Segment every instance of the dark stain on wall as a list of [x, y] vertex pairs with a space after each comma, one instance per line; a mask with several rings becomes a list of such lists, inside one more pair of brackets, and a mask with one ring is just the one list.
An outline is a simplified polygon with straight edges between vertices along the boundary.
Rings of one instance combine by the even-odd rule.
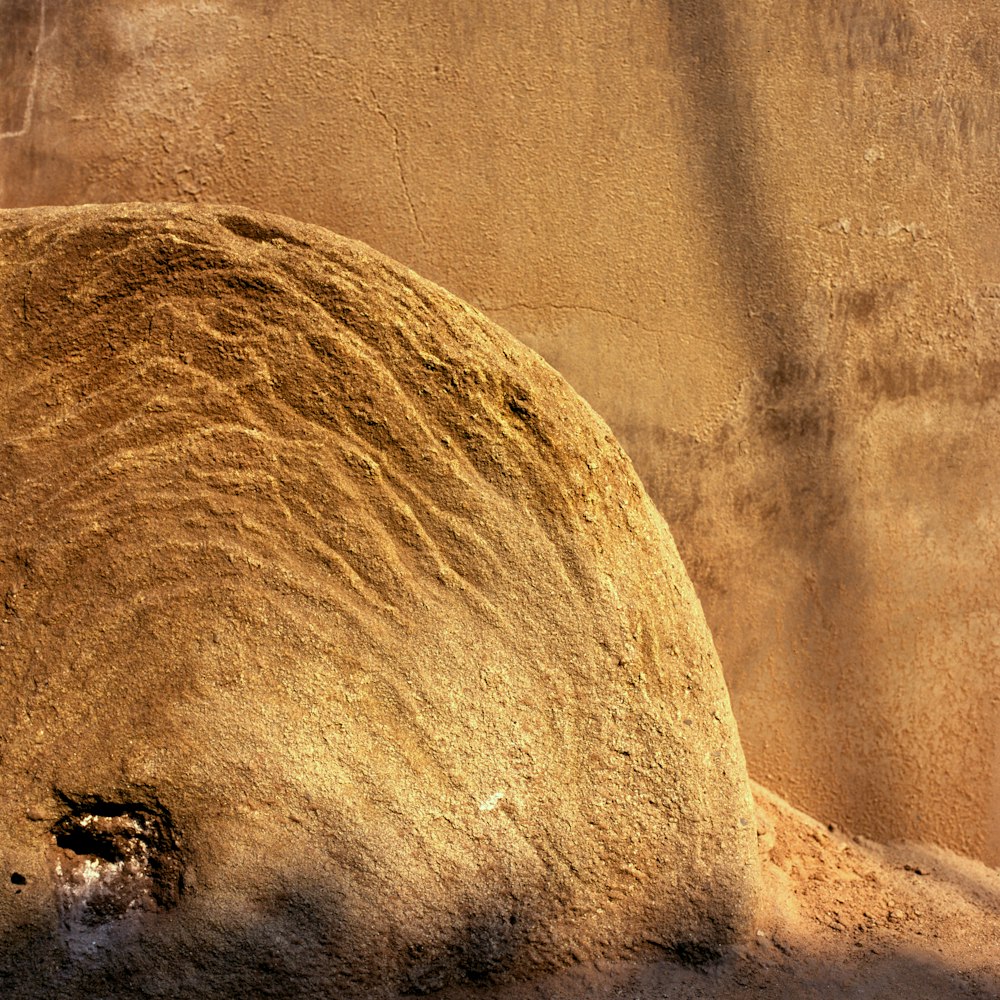
[[5, 0], [0, 7], [0, 135], [7, 137], [17, 135], [30, 123], [32, 91], [35, 82], [42, 14], [42, 6], [38, 0]]

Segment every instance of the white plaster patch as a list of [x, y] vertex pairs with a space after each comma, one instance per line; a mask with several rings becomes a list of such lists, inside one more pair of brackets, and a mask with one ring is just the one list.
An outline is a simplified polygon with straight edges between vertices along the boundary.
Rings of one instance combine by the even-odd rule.
[[495, 809], [500, 802], [505, 797], [505, 793], [503, 789], [497, 791], [479, 803], [479, 809], [484, 812], [489, 812]]

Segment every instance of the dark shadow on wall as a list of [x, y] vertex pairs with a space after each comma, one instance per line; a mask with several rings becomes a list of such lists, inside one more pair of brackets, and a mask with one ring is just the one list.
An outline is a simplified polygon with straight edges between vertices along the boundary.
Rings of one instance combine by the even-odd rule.
[[[731, 296], [734, 315], [748, 317], [740, 331], [761, 366], [730, 423], [707, 443], [663, 434], [660, 444], [676, 454], [652, 459], [657, 464], [693, 470], [690, 485], [667, 481], [653, 485], [702, 599], [738, 704], [739, 681], [759, 671], [781, 671], [767, 686], [791, 691], [789, 726], [781, 737], [798, 757], [841, 758], [853, 777], [844, 783], [855, 796], [851, 809], [857, 816], [875, 795], [883, 808], [892, 809], [898, 796], [892, 772], [871, 770], [872, 754], [852, 760], [850, 747], [830, 747], [817, 740], [817, 722], [826, 733], [849, 729], [837, 723], [837, 714], [879, 713], [875, 689], [859, 692], [845, 676], [871, 654], [862, 598], [868, 575], [866, 556], [853, 529], [851, 488], [837, 455], [850, 413], [838, 404], [834, 388], [847, 322], [833, 320], [820, 337], [808, 324], [805, 279], [798, 274], [769, 191], [765, 148], [754, 92], [731, 7], [716, 0], [666, 0], [666, 56], [686, 83], [686, 112], [693, 173], [700, 181], [701, 203], [720, 264], [720, 294]], [[759, 759], [751, 736], [748, 746], [751, 769], [766, 778]], [[732, 538], [723, 542], [719, 524], [732, 524]], [[787, 787], [783, 791], [806, 808], [815, 808]], [[813, 759], [806, 772], [826, 766]], [[774, 625], [773, 600], [777, 600], [779, 621]]]
[[14, 138], [23, 133], [30, 124], [38, 71], [39, 47], [43, 25], [43, 8], [38, 0], [4, 0], [0, 5], [0, 138]]
[[124, 200], [125, 191], [113, 194], [97, 190], [87, 175], [93, 165], [82, 162], [74, 133], [66, 121], [67, 109], [47, 106], [46, 94], [51, 77], [69, 71], [85, 81], [89, 92], [112, 94], [116, 77], [128, 68], [109, 34], [98, 29], [102, 19], [93, 15], [97, 6], [85, 0], [0, 0], [0, 208], [9, 208]]

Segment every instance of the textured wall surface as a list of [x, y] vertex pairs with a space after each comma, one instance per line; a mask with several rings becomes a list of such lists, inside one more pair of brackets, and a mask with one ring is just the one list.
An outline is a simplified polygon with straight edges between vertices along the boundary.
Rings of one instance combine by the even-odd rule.
[[714, 629], [753, 774], [816, 815], [874, 835], [932, 839], [1000, 863], [1000, 650], [998, 646], [1000, 359], [995, 342], [1000, 306], [1000, 184], [996, 170], [1000, 118], [1000, 18], [990, 7], [949, 0], [871, 0], [546, 3], [177, 2], [4, 0], [0, 105], [0, 203], [7, 206], [131, 199], [232, 200], [283, 212], [364, 239], [483, 308], [555, 364], [613, 426], [670, 523]]

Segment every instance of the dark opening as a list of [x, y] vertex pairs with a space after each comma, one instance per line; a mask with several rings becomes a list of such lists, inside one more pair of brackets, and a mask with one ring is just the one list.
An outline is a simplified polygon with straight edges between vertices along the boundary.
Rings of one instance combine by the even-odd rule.
[[[175, 905], [183, 888], [183, 862], [178, 839], [169, 811], [156, 802], [115, 802], [96, 797], [88, 797], [74, 801], [64, 797], [68, 810], [52, 828], [55, 844], [66, 852], [64, 870], [69, 873], [81, 864], [99, 862], [100, 882], [125, 908], [141, 897], [151, 899], [157, 909]], [[95, 908], [96, 900], [88, 897], [87, 907]], [[92, 897], [99, 889], [87, 890]]]

